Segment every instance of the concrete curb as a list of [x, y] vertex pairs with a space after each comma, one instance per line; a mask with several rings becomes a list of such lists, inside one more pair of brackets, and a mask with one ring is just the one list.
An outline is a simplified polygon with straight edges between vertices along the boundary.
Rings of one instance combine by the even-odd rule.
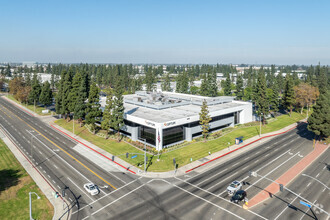
[[63, 210], [63, 202], [64, 202], [68, 208], [68, 206], [67, 202], [60, 196], [61, 201], [60, 199], [55, 199], [53, 194], [57, 191], [55, 189], [52, 185], [32, 163], [23, 153], [2, 128], [0, 128], [0, 132], [5, 136], [2, 138], [5, 143], [20, 163], [37, 185], [54, 207], [54, 213], [53, 220], [58, 219], [70, 219], [70, 212], [60, 213], [60, 210]]

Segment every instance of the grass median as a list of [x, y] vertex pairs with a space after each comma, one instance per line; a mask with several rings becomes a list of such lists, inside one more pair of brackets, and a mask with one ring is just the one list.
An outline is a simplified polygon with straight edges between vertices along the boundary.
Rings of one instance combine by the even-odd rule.
[[33, 219], [52, 219], [54, 212], [52, 206], [48, 200], [40, 190], [36, 184], [20, 164], [2, 140], [0, 140], [0, 219], [4, 220], [21, 219], [29, 219], [29, 192], [34, 192], [38, 194], [41, 198], [38, 200], [35, 195], [32, 195], [32, 203]]
[[[198, 160], [208, 155], [209, 152], [214, 153], [226, 148], [231, 145], [233, 145], [236, 137], [243, 136], [245, 140], [255, 136], [259, 135], [259, 125], [245, 127], [242, 125], [235, 128], [230, 132], [216, 139], [212, 140], [196, 142], [194, 141], [183, 147], [172, 151], [161, 154], [158, 161], [156, 156], [149, 158], [148, 167], [148, 171], [153, 172], [160, 172], [169, 171], [174, 169], [173, 162], [174, 157], [178, 166], [183, 166], [193, 161]], [[75, 126], [75, 134], [109, 152], [115, 155], [122, 155], [128, 152], [136, 152], [140, 150], [124, 142], [118, 142], [112, 139], [105, 139], [92, 134], [88, 131], [86, 127], [80, 127], [77, 123]], [[262, 133], [264, 134], [278, 130], [305, 118], [306, 115], [293, 112], [291, 117], [288, 115], [282, 115], [269, 121], [267, 125], [262, 126]], [[136, 166], [143, 161], [143, 156], [138, 155], [135, 159], [126, 158], [125, 156], [120, 156], [120, 158]], [[55, 123], [72, 132], [72, 122], [67, 122], [63, 119], [59, 119]]]

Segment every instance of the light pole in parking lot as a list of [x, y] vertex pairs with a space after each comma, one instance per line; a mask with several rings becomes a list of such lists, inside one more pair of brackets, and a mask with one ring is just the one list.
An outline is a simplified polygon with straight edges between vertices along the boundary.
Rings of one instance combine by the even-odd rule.
[[30, 220], [33, 220], [32, 213], [32, 208], [31, 195], [34, 194], [38, 197], [36, 198], [39, 199], [41, 198], [34, 192], [29, 192], [29, 206]]

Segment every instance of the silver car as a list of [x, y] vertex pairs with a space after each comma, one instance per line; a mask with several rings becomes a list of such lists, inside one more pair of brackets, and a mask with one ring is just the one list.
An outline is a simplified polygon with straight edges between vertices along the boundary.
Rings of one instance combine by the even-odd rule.
[[233, 181], [227, 188], [227, 191], [229, 195], [232, 195], [237, 191], [241, 189], [242, 189], [242, 183], [236, 180], [237, 181]]
[[99, 189], [98, 189], [97, 185], [96, 185], [92, 183], [88, 183], [84, 184], [84, 187], [86, 191], [92, 195], [97, 195], [99, 193]]

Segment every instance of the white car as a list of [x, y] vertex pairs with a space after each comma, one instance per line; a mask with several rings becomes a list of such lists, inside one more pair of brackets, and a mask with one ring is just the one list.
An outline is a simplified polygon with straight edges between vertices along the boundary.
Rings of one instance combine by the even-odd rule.
[[97, 195], [99, 193], [99, 189], [98, 189], [97, 185], [96, 185], [92, 183], [88, 183], [84, 184], [84, 187], [86, 191], [92, 195]]
[[227, 188], [227, 190], [228, 194], [232, 195], [237, 191], [241, 189], [242, 189], [242, 183], [236, 180], [237, 181], [233, 181]]

